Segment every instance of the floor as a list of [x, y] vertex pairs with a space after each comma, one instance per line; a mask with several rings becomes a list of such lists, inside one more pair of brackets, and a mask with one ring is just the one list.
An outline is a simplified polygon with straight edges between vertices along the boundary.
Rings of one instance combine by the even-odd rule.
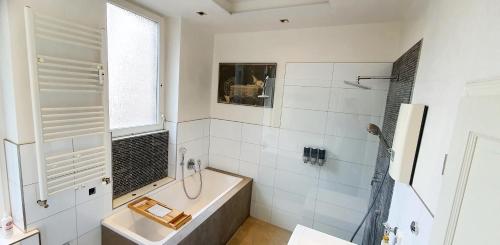
[[278, 245], [287, 244], [291, 236], [291, 232], [270, 224], [256, 219], [251, 217], [249, 217], [242, 225], [233, 236], [227, 244], [228, 245]]

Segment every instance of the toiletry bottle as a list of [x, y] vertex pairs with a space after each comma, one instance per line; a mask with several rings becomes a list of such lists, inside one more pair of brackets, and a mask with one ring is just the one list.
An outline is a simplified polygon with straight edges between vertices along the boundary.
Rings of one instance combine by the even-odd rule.
[[382, 238], [381, 245], [389, 245], [389, 235], [387, 231], [384, 231], [383, 240]]
[[12, 217], [6, 215], [0, 220], [0, 224], [2, 231], [2, 232], [4, 235], [8, 235], [12, 233], [13, 229], [13, 221]]

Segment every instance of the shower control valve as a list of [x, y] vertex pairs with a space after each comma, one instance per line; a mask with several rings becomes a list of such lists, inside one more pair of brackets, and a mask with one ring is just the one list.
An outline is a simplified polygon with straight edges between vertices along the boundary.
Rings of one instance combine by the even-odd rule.
[[195, 169], [195, 160], [193, 159], [189, 159], [187, 163], [187, 169]]

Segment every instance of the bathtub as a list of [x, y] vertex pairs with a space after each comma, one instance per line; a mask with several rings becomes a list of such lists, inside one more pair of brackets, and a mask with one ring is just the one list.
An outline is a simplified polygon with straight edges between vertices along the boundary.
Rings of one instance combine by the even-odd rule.
[[[187, 223], [178, 230], [174, 230], [166, 227], [132, 211], [125, 205], [115, 210], [112, 215], [104, 219], [102, 223], [103, 229], [103, 241], [110, 234], [105, 234], [104, 229], [108, 233], [112, 233], [120, 237], [120, 244], [125, 244], [124, 240], [132, 244], [158, 245], [163, 244], [178, 244], [209, 218], [234, 196], [250, 181], [245, 177], [241, 178], [210, 169], [205, 169], [202, 171], [203, 181], [203, 188], [201, 194], [197, 199], [193, 200], [188, 199], [183, 190], [182, 181], [178, 180], [145, 195], [163, 203], [170, 207], [192, 215], [192, 220]], [[189, 193], [195, 194], [199, 185], [199, 175], [195, 174], [185, 178], [187, 188]], [[116, 244], [118, 240], [107, 240]]]

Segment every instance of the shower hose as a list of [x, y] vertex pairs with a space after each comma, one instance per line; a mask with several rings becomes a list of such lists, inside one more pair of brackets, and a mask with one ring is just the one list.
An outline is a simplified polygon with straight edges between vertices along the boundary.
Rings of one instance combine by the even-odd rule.
[[198, 172], [200, 180], [200, 185], [198, 191], [195, 196], [190, 196], [186, 188], [184, 177], [185, 179], [184, 170], [184, 160], [185, 154], [187, 150], [186, 148], [181, 148], [182, 159], [181, 159], [182, 179], [183, 189], [187, 197], [192, 200], [198, 198], [200, 195], [202, 190], [203, 184], [200, 161], [197, 162], [198, 166], [198, 170], [196, 170], [196, 166], [194, 169], [195, 173]]
[[385, 181], [388, 174], [389, 168], [389, 164], [388, 164], [381, 182], [376, 191], [375, 194], [374, 198], [362, 220], [356, 229], [350, 240], [350, 242], [353, 242], [354, 239], [365, 221], [369, 214], [373, 208], [377, 200], [383, 185]]

